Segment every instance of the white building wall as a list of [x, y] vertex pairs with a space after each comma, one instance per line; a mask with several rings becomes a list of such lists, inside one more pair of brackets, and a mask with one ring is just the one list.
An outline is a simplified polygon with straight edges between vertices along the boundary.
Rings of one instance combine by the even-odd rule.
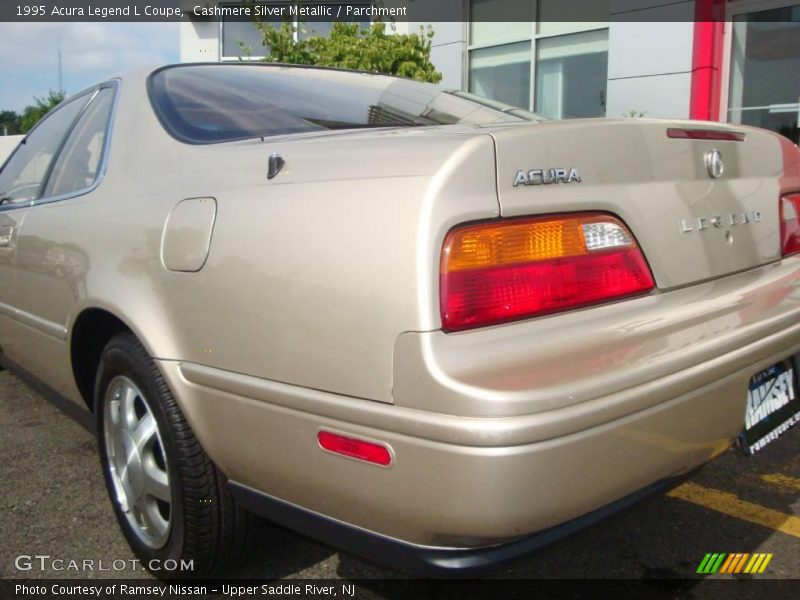
[[220, 38], [220, 23], [214, 20], [192, 21], [185, 20], [180, 23], [180, 62], [215, 62], [219, 60]]
[[[619, 117], [632, 111], [656, 118], [689, 118], [690, 104], [694, 25], [692, 21], [694, 10], [694, 0], [658, 7], [659, 0], [648, 0], [643, 6], [643, 0], [611, 0], [612, 17], [609, 27], [609, 57], [606, 113], [608, 117]], [[625, 22], [626, 15], [630, 15], [631, 22]]]
[[[440, 84], [446, 87], [458, 89], [465, 87], [466, 81], [464, 69], [467, 46], [467, 25], [462, 22], [443, 22], [431, 24], [434, 31], [431, 50], [431, 61], [444, 76]], [[413, 23], [414, 27], [411, 32], [419, 32], [420, 23]]]
[[23, 138], [26, 137], [23, 135], [11, 135], [7, 136], [0, 136], [0, 166], [12, 152]]

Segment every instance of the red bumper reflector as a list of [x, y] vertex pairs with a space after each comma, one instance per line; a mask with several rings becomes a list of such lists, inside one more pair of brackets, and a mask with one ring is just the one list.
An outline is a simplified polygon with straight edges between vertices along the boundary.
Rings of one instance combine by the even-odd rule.
[[378, 444], [344, 436], [321, 430], [318, 434], [318, 441], [321, 448], [331, 452], [383, 466], [391, 465], [392, 457], [390, 450], [385, 446]]
[[745, 140], [745, 134], [740, 132], [734, 132], [699, 129], [690, 129], [668, 128], [667, 131], [668, 138], [684, 139], [707, 140], [714, 141], [718, 140], [723, 141], [736, 141], [741, 142]]

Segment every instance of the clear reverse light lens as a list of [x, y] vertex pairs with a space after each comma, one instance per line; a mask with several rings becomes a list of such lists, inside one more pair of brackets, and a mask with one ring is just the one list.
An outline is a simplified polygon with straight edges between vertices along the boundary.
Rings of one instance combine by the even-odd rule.
[[592, 251], [618, 247], [633, 246], [633, 240], [627, 231], [618, 224], [610, 222], [597, 222], [595, 223], [586, 223], [582, 225], [583, 233], [587, 250]]

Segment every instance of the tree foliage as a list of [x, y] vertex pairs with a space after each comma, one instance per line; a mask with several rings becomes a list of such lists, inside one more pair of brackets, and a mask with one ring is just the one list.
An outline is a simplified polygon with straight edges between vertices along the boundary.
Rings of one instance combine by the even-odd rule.
[[0, 111], [0, 135], [15, 135], [20, 133], [20, 116], [15, 111], [9, 110]]
[[19, 127], [20, 133], [26, 133], [46, 114], [57, 105], [64, 100], [65, 96], [64, 92], [50, 90], [46, 98], [42, 98], [34, 97], [35, 104], [27, 106], [24, 110], [19, 121]]
[[[314, 36], [296, 41], [291, 23], [284, 23], [278, 28], [264, 22], [255, 22], [261, 33], [266, 51], [266, 62], [323, 66], [352, 69], [396, 75], [426, 82], [437, 83], [443, 78], [429, 59], [434, 31], [429, 27], [426, 31], [422, 26], [418, 34], [397, 34], [386, 31], [386, 24], [381, 22], [372, 23], [369, 28], [364, 29], [357, 23], [334, 22], [330, 36]], [[244, 48], [246, 54], [252, 54], [252, 48]]]

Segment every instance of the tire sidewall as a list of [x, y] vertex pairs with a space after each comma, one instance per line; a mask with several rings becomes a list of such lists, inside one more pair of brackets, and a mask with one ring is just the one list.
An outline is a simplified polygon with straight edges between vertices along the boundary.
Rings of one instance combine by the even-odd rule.
[[[142, 566], [150, 570], [151, 562], [160, 561], [160, 566], [169, 559], [180, 561], [184, 544], [184, 500], [175, 444], [164, 404], [175, 401], [170, 397], [164, 398], [153, 376], [161, 377], [154, 363], [136, 344], [126, 344], [126, 339], [114, 338], [106, 347], [101, 357], [95, 388], [95, 410], [99, 451], [103, 475], [116, 518], [128, 543], [141, 560]], [[172, 497], [170, 535], [163, 548], [154, 549], [144, 544], [132, 529], [115, 498], [114, 485], [110, 471], [105, 439], [104, 413], [108, 387], [116, 376], [125, 376], [132, 380], [143, 394], [156, 421], [165, 456]], [[159, 576], [169, 576], [169, 572], [159, 572]]]

